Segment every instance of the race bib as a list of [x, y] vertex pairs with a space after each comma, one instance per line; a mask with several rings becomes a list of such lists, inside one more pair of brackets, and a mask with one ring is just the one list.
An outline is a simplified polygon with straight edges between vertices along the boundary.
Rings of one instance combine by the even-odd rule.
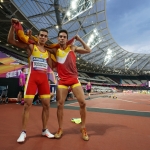
[[41, 58], [33, 57], [33, 68], [36, 70], [47, 70], [48, 67], [47, 62], [45, 59]]

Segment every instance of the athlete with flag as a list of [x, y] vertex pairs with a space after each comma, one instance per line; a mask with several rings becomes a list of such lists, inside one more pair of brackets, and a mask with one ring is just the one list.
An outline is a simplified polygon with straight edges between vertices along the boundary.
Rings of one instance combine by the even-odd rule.
[[[48, 39], [48, 31], [45, 29], [41, 29], [37, 37], [37, 41], [35, 42], [31, 40], [30, 41], [28, 36], [22, 34], [23, 32], [19, 23], [18, 19], [13, 18], [11, 21], [12, 25], [9, 32], [8, 37], [8, 42], [13, 45], [19, 48], [26, 49], [28, 54], [29, 66], [29, 71], [24, 91], [24, 106], [22, 118], [22, 130], [17, 142], [24, 142], [26, 137], [26, 130], [27, 122], [29, 118], [29, 112], [32, 105], [32, 102], [38, 88], [38, 92], [40, 96], [43, 108], [42, 113], [42, 122], [43, 126], [42, 135], [47, 137], [50, 138], [54, 138], [54, 135], [50, 133], [48, 129], [47, 128], [47, 124], [49, 117], [50, 97], [50, 88], [48, 82], [47, 72], [48, 66], [52, 67], [52, 61], [50, 57], [51, 54], [46, 50], [44, 46], [46, 42]], [[21, 38], [18, 38], [18, 40], [14, 39], [15, 35], [15, 31], [21, 33]]]

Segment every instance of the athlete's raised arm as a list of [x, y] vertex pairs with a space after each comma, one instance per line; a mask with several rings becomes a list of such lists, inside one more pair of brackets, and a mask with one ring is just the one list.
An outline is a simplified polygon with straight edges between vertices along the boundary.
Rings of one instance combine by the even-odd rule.
[[90, 53], [91, 51], [90, 47], [77, 35], [76, 34], [75, 39], [81, 43], [83, 47], [74, 46], [74, 51], [81, 54]]
[[28, 44], [23, 43], [15, 39], [15, 30], [13, 26], [13, 23], [17, 23], [18, 21], [18, 19], [12, 18], [11, 21], [11, 26], [8, 34], [7, 41], [8, 43], [12, 44], [12, 45], [22, 49], [27, 49], [28, 48]]

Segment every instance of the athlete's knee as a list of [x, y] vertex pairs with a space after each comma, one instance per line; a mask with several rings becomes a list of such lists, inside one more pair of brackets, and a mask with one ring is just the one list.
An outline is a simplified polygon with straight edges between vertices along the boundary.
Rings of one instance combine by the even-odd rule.
[[64, 102], [63, 101], [58, 99], [57, 101], [57, 105], [59, 109], [60, 108], [64, 106]]
[[25, 100], [24, 105], [24, 110], [26, 111], [30, 109], [32, 105], [32, 102], [26, 102]]
[[43, 105], [43, 110], [48, 111], [49, 111], [50, 105]]
[[80, 103], [79, 101], [80, 108], [85, 108], [86, 106], [86, 105], [85, 101], [81, 101]]
[[44, 109], [49, 109], [50, 105], [50, 103], [49, 99], [44, 99], [46, 100], [42, 100], [42, 105]]
[[51, 104], [47, 104], [47, 103], [43, 105], [43, 108], [48, 109], [49, 109], [50, 105]]

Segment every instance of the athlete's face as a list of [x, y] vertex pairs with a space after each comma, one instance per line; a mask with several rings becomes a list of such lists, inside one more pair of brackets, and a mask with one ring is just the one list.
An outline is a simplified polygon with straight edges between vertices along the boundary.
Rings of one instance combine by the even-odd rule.
[[67, 42], [67, 34], [64, 32], [63, 32], [59, 34], [58, 39], [58, 43], [62, 45], [65, 45]]
[[47, 42], [48, 38], [48, 33], [44, 31], [40, 31], [39, 35], [38, 36], [39, 43], [44, 44]]

